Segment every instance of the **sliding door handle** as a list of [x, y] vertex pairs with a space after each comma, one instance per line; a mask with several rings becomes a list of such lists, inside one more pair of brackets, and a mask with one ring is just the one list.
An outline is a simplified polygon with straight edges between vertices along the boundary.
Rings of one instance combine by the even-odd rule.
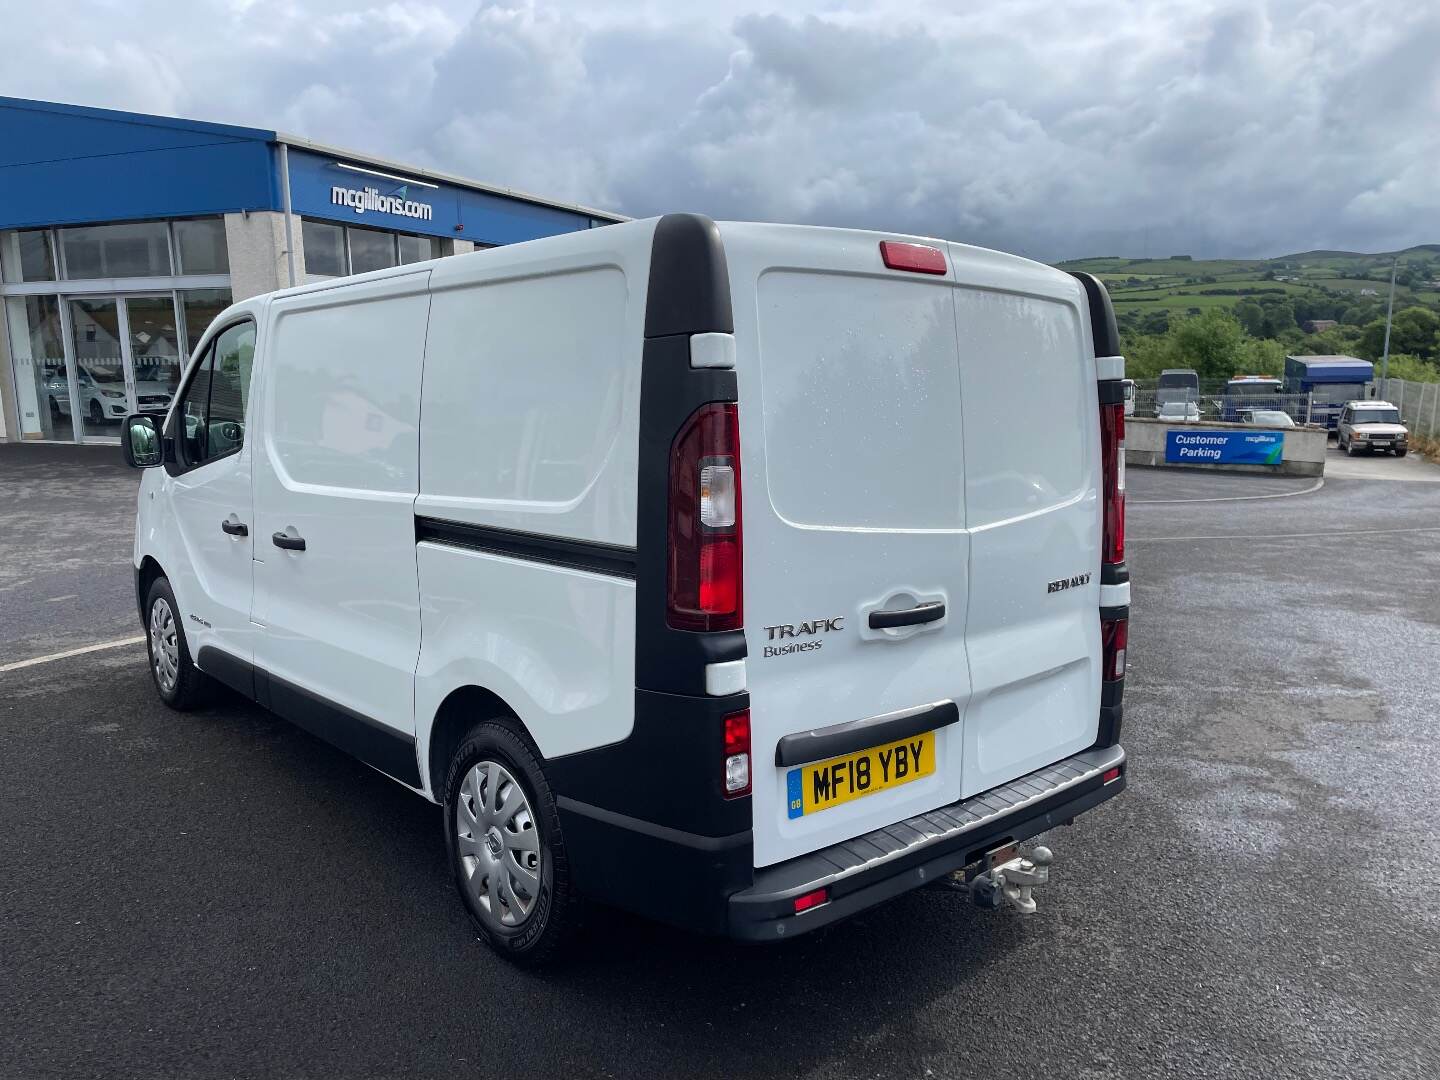
[[919, 604], [909, 609], [873, 611], [869, 613], [868, 624], [871, 629], [888, 629], [905, 627], [935, 622], [945, 617], [947, 607], [943, 601], [936, 601]]
[[248, 527], [244, 524], [237, 521], [226, 520], [221, 523], [222, 530], [227, 534], [240, 537], [248, 536]]
[[283, 532], [274, 532], [272, 536], [272, 541], [276, 547], [287, 550], [296, 551], [306, 551], [306, 541], [302, 537], [290, 535]]

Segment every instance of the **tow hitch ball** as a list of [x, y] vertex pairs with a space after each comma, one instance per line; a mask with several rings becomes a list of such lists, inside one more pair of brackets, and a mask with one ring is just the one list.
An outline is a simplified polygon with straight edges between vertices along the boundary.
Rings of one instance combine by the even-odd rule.
[[952, 875], [957, 884], [967, 883], [972, 901], [979, 907], [997, 909], [1003, 904], [1007, 904], [1022, 914], [1033, 914], [1037, 908], [1033, 892], [1036, 886], [1047, 884], [1053, 853], [1046, 846], [1036, 846], [1028, 856], [1015, 855], [1004, 862], [989, 862], [989, 869], [981, 869], [978, 873], [959, 870]]

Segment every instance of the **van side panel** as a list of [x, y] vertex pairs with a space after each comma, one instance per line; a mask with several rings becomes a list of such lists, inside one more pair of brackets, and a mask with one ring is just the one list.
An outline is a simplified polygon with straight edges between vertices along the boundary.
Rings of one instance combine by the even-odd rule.
[[[623, 740], [634, 726], [635, 562], [638, 440], [645, 290], [654, 222], [635, 222], [446, 260], [436, 264], [423, 380], [415, 548], [424, 634], [414, 685], [422, 771], [434, 718], [444, 699], [458, 687], [479, 686], [497, 695], [513, 709], [547, 759]], [[440, 777], [425, 777], [425, 788], [437, 799]]]
[[1098, 412], [1093, 363], [1079, 285], [1057, 279], [1027, 283], [1030, 289], [1052, 289], [1053, 297], [962, 287], [955, 289], [955, 320], [961, 360], [963, 433], [967, 466], [965, 499], [970, 529], [970, 589], [966, 626], [973, 695], [964, 719], [962, 797], [971, 796], [1092, 745], [1098, 725], [1100, 643], [1098, 615], [1100, 538]]
[[581, 264], [538, 275], [481, 280], [435, 291], [424, 390], [424, 435], [420, 445], [422, 482], [417, 514], [522, 531], [632, 547], [635, 543], [636, 474], [639, 397], [640, 305], [632, 301], [629, 275], [618, 265]]
[[448, 690], [465, 685], [483, 686], [508, 703], [522, 719], [543, 756], [550, 758], [621, 740], [630, 733], [634, 712], [635, 587], [632, 580], [506, 557], [437, 542], [421, 542], [416, 549], [425, 631], [425, 648], [417, 685], [421, 717], [432, 718]]
[[[256, 637], [255, 666], [277, 681], [267, 705], [346, 747], [347, 728], [372, 741], [376, 733], [407, 744], [411, 762], [404, 779], [413, 785], [413, 670], [421, 639], [414, 548], [413, 504], [418, 484], [419, 385], [429, 303], [425, 271], [324, 290], [277, 296], [272, 303], [260, 444], [256, 472], [254, 620], [267, 628]], [[282, 550], [271, 541], [276, 532], [304, 538], [304, 551]], [[298, 710], [319, 711], [312, 723], [292, 714]]]

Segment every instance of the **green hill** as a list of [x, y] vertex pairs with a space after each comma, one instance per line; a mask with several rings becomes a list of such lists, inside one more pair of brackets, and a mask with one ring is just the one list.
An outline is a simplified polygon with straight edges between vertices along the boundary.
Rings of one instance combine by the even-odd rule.
[[1440, 244], [1423, 244], [1399, 252], [1367, 253], [1319, 250], [1260, 260], [1168, 258], [1148, 259], [1101, 257], [1072, 260], [1058, 264], [1062, 269], [1092, 272], [1105, 281], [1122, 322], [1134, 326], [1147, 312], [1164, 312], [1167, 316], [1199, 313], [1212, 307], [1231, 309], [1248, 299], [1269, 306], [1282, 299], [1293, 303], [1297, 319], [1330, 318], [1359, 325], [1374, 317], [1374, 308], [1387, 297], [1392, 260], [1399, 259], [1396, 300], [1397, 309], [1410, 305], [1440, 307], [1440, 291], [1433, 287], [1440, 276]]

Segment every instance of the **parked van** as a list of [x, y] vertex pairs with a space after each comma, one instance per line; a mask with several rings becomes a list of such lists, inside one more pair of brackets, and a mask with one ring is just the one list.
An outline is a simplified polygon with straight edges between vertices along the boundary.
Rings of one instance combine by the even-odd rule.
[[[1116, 795], [1126, 784], [1121, 729], [1129, 591], [1123, 556], [1123, 367], [1109, 297], [1096, 279], [966, 245], [831, 229], [724, 223], [675, 214], [291, 289], [235, 303], [201, 340], [168, 416], [127, 418], [126, 459], [142, 468], [134, 557], [138, 600], [158, 695], [177, 710], [195, 706], [210, 680], [228, 685], [444, 807], [444, 845], [465, 906], [499, 953], [538, 962], [566, 939], [582, 895], [696, 930], [767, 942], [792, 937], [1000, 855]], [[1017, 381], [1046, 425], [1044, 439], [1018, 425], [1011, 405]]]

